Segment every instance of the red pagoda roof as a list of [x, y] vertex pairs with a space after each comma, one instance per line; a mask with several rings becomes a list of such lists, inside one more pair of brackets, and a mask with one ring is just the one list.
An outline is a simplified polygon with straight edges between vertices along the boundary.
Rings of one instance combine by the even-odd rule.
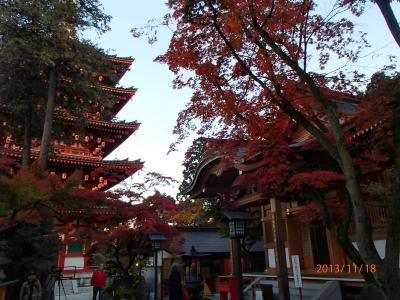
[[102, 85], [101, 88], [102, 90], [114, 93], [122, 97], [131, 97], [136, 94], [137, 89], [132, 87], [131, 88], [113, 87], [115, 86]]
[[[73, 170], [79, 169], [83, 171], [84, 170], [93, 171], [99, 169], [105, 172], [102, 176], [105, 178], [109, 178], [106, 183], [99, 186], [97, 182], [90, 188], [108, 189], [123, 180], [132, 175], [139, 170], [143, 168], [144, 162], [138, 159], [138, 160], [129, 161], [128, 159], [122, 160], [101, 160], [101, 158], [94, 156], [84, 156], [61, 153], [63, 154], [58, 154], [54, 157], [49, 157], [48, 160], [49, 169], [56, 171], [61, 174], [62, 172], [71, 174]], [[3, 148], [0, 148], [0, 154], [6, 155], [10, 158], [18, 159], [18, 160], [22, 158], [22, 151]], [[39, 152], [35, 151], [31, 153], [31, 159], [37, 159]], [[113, 176], [117, 175], [117, 179]], [[89, 183], [93, 185], [93, 182]]]
[[113, 113], [116, 114], [123, 108], [129, 99], [133, 97], [136, 93], [137, 89], [132, 87], [128, 88], [117, 87], [105, 85], [101, 85], [101, 89], [106, 92], [112, 94], [119, 99], [118, 103], [115, 104], [113, 108]]
[[[87, 134], [91, 136], [90, 131], [93, 131], [107, 136], [100, 139], [107, 144], [101, 146], [101, 151], [103, 152], [102, 157], [106, 156], [109, 154], [121, 144], [132, 134], [138, 129], [140, 125], [137, 121], [127, 122], [104, 121], [102, 120], [88, 119], [88, 122], [86, 126], [87, 129], [90, 129]], [[57, 117], [64, 122], [69, 122], [73, 124], [77, 122], [77, 118], [72, 116], [59, 114]], [[89, 153], [99, 146], [100, 142], [96, 144], [92, 144], [92, 149], [89, 144], [84, 145], [88, 148]], [[62, 147], [68, 147], [72, 149], [73, 147], [66, 145], [62, 145]], [[82, 149], [77, 149], [73, 151], [78, 151], [82, 152]], [[52, 147], [57, 148], [57, 145]]]
[[99, 129], [110, 131], [118, 131], [122, 130], [126, 131], [127, 130], [131, 133], [132, 133], [138, 129], [140, 125], [141, 124], [135, 121], [131, 122], [124, 123], [126, 122], [99, 121], [97, 120], [90, 120], [89, 125], [89, 127]]
[[[132, 161], [126, 160], [102, 160], [96, 156], [86, 156], [84, 157], [75, 155], [63, 154], [57, 154], [57, 157], [49, 157], [49, 164], [56, 163], [66, 164], [71, 165], [92, 167], [97, 168], [103, 167], [107, 168], [120, 169], [124, 169], [124, 170], [132, 168], [136, 171], [142, 168], [144, 163], [139, 159]], [[9, 149], [1, 148], [1, 154], [5, 154], [10, 157], [17, 158], [22, 158], [22, 152]], [[38, 154], [35, 150], [35, 152], [31, 153], [31, 159], [38, 159]]]
[[116, 74], [116, 78], [114, 78], [114, 83], [118, 82], [124, 75], [127, 72], [134, 61], [135, 60], [131, 57], [125, 57], [109, 56], [111, 60], [114, 64], [116, 68], [115, 70], [114, 68], [114, 74]]
[[[103, 160], [103, 157], [107, 155], [117, 147], [139, 128], [140, 124], [136, 121], [130, 122], [117, 122], [109, 120], [112, 117], [108, 115], [101, 119], [100, 108], [94, 106], [95, 114], [90, 113], [86, 117], [86, 124], [87, 134], [84, 140], [78, 135], [72, 132], [73, 141], [68, 142], [53, 140], [52, 150], [49, 154], [48, 160], [49, 170], [52, 174], [60, 173], [63, 179], [67, 178], [68, 174], [72, 174], [74, 169], [89, 171], [99, 170], [106, 173], [95, 180], [104, 177], [104, 182], [108, 178], [109, 184], [99, 184], [103, 182], [91, 182], [95, 179], [87, 179], [85, 174], [84, 184], [86, 185], [94, 183], [99, 189], [107, 189], [135, 173], [143, 167], [144, 163], [139, 160], [130, 161], [128, 160]], [[115, 75], [112, 80], [107, 80], [100, 85], [101, 90], [110, 96], [115, 98], [117, 103], [112, 107], [102, 107], [101, 112], [105, 109], [110, 111], [110, 115], [114, 115], [122, 109], [130, 98], [136, 93], [137, 89], [132, 87], [128, 88], [118, 87], [115, 86], [115, 81], [120, 79], [133, 63], [134, 59], [130, 57], [124, 57], [108, 56], [113, 64], [111, 72]], [[4, 132], [4, 143], [0, 145], [0, 154], [13, 158], [18, 161], [22, 159], [22, 147], [16, 143], [12, 136]], [[62, 127], [65, 132], [64, 136], [68, 136], [68, 132], [71, 130], [70, 126], [77, 122], [79, 118], [69, 115], [68, 109], [61, 109], [55, 111], [55, 115], [66, 127]], [[32, 147], [30, 156], [32, 160], [38, 159], [39, 153], [39, 147], [35, 143]], [[5, 123], [0, 127], [5, 127]]]
[[124, 64], [130, 66], [134, 62], [134, 58], [130, 57], [131, 56], [127, 57], [122, 57], [114, 56], [110, 56], [112, 61], [118, 63]]
[[58, 155], [54, 158], [49, 158], [49, 162], [50, 164], [54, 163], [58, 163], [72, 165], [92, 167], [99, 168], [108, 168], [124, 170], [132, 169], [133, 173], [134, 172], [142, 168], [144, 163], [138, 159], [133, 161], [125, 160], [91, 160], [84, 158], [77, 157], [73, 157], [68, 155]]
[[[129, 122], [115, 121], [105, 121], [101, 120], [89, 119], [88, 122], [88, 127], [90, 128], [102, 130], [104, 131], [119, 132], [123, 131], [124, 132], [128, 131], [129, 135], [130, 134], [136, 131], [139, 127], [141, 123], [140, 123], [136, 121]], [[77, 118], [72, 116], [64, 115], [60, 116], [60, 114], [58, 117], [63, 120], [66, 121], [76, 122]]]

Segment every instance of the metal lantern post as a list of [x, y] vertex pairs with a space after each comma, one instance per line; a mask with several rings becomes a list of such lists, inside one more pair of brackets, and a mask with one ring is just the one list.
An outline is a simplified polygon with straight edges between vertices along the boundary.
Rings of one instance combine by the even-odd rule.
[[203, 295], [204, 284], [201, 275], [201, 259], [210, 255], [208, 254], [201, 253], [196, 250], [194, 246], [192, 246], [190, 251], [181, 255], [184, 262], [185, 267], [184, 276], [184, 282], [185, 282], [184, 286], [187, 290], [189, 294], [190, 300], [201, 300]]
[[222, 218], [221, 222], [228, 223], [229, 227], [229, 236], [232, 241], [232, 253], [233, 275], [236, 277], [238, 290], [239, 299], [242, 300], [244, 299], [243, 294], [243, 287], [242, 271], [241, 258], [240, 239], [245, 237], [245, 232], [246, 222], [253, 219], [250, 213], [243, 211], [226, 211], [223, 218]]
[[149, 238], [152, 243], [152, 247], [154, 251], [154, 277], [155, 275], [154, 282], [154, 300], [158, 300], [158, 252], [161, 248], [161, 242], [167, 239], [166, 238], [163, 234], [151, 234], [153, 235], [149, 235]]

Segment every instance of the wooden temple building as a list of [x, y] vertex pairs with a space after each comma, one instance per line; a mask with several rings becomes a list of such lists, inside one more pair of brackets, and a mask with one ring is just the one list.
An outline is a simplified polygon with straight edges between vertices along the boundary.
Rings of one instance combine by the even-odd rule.
[[[81, 171], [82, 175], [80, 187], [87, 190], [107, 190], [130, 176], [143, 167], [143, 162], [139, 160], [110, 160], [104, 159], [137, 130], [140, 124], [136, 122], [119, 122], [112, 119], [127, 103], [136, 93], [136, 88], [128, 88], [116, 87], [117, 83], [129, 69], [135, 59], [128, 57], [123, 58], [114, 56], [110, 56], [112, 67], [109, 74], [101, 74], [98, 79], [102, 91], [112, 98], [113, 107], [93, 107], [92, 111], [86, 113], [86, 118], [84, 134], [78, 133], [77, 118], [59, 107], [55, 107], [55, 120], [63, 125], [62, 133], [53, 138], [48, 160], [48, 172], [65, 180], [77, 170]], [[79, 223], [79, 219], [72, 216], [68, 217], [68, 212], [60, 208], [59, 213], [64, 216], [57, 219], [56, 224], [63, 244], [57, 263], [58, 267], [66, 271], [82, 273], [89, 271], [89, 258], [85, 255], [89, 245], [79, 240], [74, 234]], [[22, 159], [22, 146], [18, 144], [12, 135], [1, 136], [0, 150], [1, 154], [18, 161]], [[35, 160], [39, 157], [40, 140], [32, 139], [31, 160]], [[6, 120], [2, 120], [0, 132], [5, 132]], [[98, 210], [98, 214], [107, 213], [106, 209]]]
[[[303, 299], [310, 299], [317, 291], [316, 287], [321, 286], [328, 281], [339, 282], [342, 289], [353, 291], [362, 287], [364, 281], [357, 270], [352, 267], [352, 263], [340, 246], [333, 234], [323, 226], [321, 220], [305, 221], [298, 217], [298, 213], [304, 204], [295, 194], [283, 199], [280, 195], [271, 196], [257, 190], [255, 186], [246, 186], [241, 183], [241, 177], [267, 165], [261, 153], [250, 158], [244, 158], [245, 148], [238, 148], [234, 161], [227, 162], [218, 145], [221, 141], [211, 139], [208, 145], [208, 149], [196, 169], [195, 175], [191, 184], [183, 193], [199, 199], [220, 197], [224, 202], [227, 209], [234, 210], [248, 211], [258, 218], [262, 227], [265, 263], [263, 272], [243, 273], [244, 278], [250, 283], [256, 279], [262, 282], [272, 285], [274, 289], [274, 299], [278, 299], [278, 293], [280, 281], [289, 281], [291, 299], [299, 299], [298, 293], [293, 284], [293, 276], [290, 257], [297, 254], [300, 259], [300, 266], [304, 284]], [[292, 136], [291, 151], [300, 151], [307, 154], [311, 162], [316, 160], [316, 157], [327, 157], [326, 153], [322, 153], [320, 147], [313, 147], [313, 138], [307, 131], [299, 127]], [[379, 254], [383, 257], [385, 245], [384, 234], [384, 227], [387, 211], [382, 207], [366, 206], [374, 227], [374, 242]], [[348, 112], [356, 109], [357, 103], [350, 100], [337, 101], [338, 108]], [[350, 229], [351, 240], [356, 241], [354, 230]], [[365, 132], [354, 132], [355, 139]], [[339, 272], [333, 267], [340, 266]], [[283, 272], [287, 272], [286, 280]], [[307, 292], [307, 282], [309, 289]]]

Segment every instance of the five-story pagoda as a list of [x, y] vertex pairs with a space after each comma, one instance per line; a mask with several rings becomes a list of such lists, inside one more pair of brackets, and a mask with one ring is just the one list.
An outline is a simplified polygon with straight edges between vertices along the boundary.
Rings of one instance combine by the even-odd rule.
[[[112, 67], [108, 74], [99, 74], [98, 78], [101, 89], [108, 97], [112, 97], [111, 105], [98, 107], [94, 105], [93, 109], [85, 114], [84, 130], [79, 130], [77, 124], [80, 120], [62, 107], [55, 107], [55, 120], [61, 124], [62, 132], [53, 136], [47, 164], [48, 173], [65, 180], [77, 170], [82, 172], [81, 187], [88, 190], [106, 190], [117, 184], [132, 175], [143, 167], [143, 162], [139, 160], [105, 160], [107, 156], [137, 130], [140, 124], [135, 121], [131, 122], [112, 121], [114, 117], [136, 93], [136, 89], [116, 87], [116, 85], [132, 64], [134, 60], [129, 57], [110, 56]], [[57, 226], [64, 245], [60, 253], [58, 261], [58, 267], [68, 270], [82, 272], [89, 271], [88, 259], [85, 255], [88, 247], [73, 235], [74, 229], [79, 222], [74, 218], [75, 212], [71, 212], [71, 218], [59, 218]], [[23, 153], [22, 147], [13, 136], [7, 133], [7, 120], [1, 120], [0, 141], [0, 150], [2, 155], [20, 161]], [[39, 139], [33, 139], [30, 158], [35, 161], [39, 157], [40, 143]], [[69, 214], [68, 209], [63, 212], [61, 208], [60, 214]]]

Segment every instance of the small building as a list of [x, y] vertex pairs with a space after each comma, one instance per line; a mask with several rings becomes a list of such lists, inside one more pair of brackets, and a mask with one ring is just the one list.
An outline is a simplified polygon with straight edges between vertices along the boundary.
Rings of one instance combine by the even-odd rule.
[[[216, 285], [218, 276], [228, 275], [231, 274], [232, 264], [230, 257], [230, 239], [221, 235], [219, 227], [201, 227], [183, 226], [177, 228], [183, 239], [181, 253], [189, 253], [192, 247], [197, 251], [208, 255], [201, 259], [201, 275], [204, 281], [204, 290], [205, 294], [213, 294], [217, 292], [217, 287]], [[263, 271], [264, 262], [263, 245], [262, 239], [254, 243], [243, 255], [249, 259], [243, 259], [242, 264], [244, 271], [260, 272]], [[171, 266], [174, 260], [180, 260], [180, 255], [172, 255], [164, 252], [162, 265], [163, 273], [162, 278], [164, 295], [167, 295], [167, 280], [170, 272]], [[183, 276], [183, 267], [181, 275]]]

